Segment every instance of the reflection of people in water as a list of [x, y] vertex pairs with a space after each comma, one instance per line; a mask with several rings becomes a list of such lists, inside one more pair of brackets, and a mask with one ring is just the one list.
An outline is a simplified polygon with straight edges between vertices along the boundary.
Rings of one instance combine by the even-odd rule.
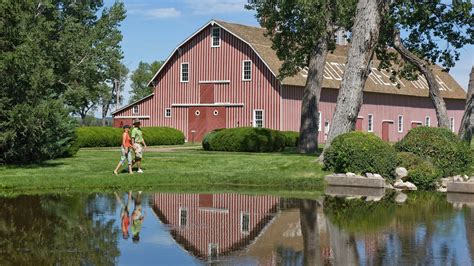
[[121, 225], [122, 235], [125, 240], [129, 238], [129, 233], [128, 231], [130, 222], [129, 207], [130, 202], [131, 198], [131, 191], [127, 193], [127, 200], [124, 205], [124, 203], [119, 195], [115, 192], [114, 193], [117, 199], [117, 200], [121, 205], [121, 211], [120, 215], [121, 219]]
[[132, 239], [134, 243], [138, 243], [140, 239], [139, 235], [142, 228], [142, 225], [145, 218], [145, 213], [142, 213], [141, 196], [142, 191], [139, 191], [134, 199], [135, 206], [131, 217], [132, 218], [131, 225]]

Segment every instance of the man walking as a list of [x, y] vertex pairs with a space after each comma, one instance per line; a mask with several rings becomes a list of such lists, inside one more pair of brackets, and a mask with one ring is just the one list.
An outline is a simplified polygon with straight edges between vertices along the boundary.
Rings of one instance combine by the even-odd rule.
[[137, 164], [138, 168], [138, 173], [143, 173], [143, 171], [141, 167], [141, 162], [143, 155], [143, 150], [147, 147], [143, 137], [142, 132], [140, 126], [141, 124], [139, 119], [135, 119], [133, 122], [134, 127], [133, 128], [131, 132], [132, 145], [135, 152], [135, 157], [134, 164]]

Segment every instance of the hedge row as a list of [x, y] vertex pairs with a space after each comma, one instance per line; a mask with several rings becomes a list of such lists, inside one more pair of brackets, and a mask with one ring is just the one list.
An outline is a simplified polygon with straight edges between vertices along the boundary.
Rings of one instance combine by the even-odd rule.
[[264, 128], [259, 128], [246, 127], [242, 128], [234, 128], [215, 130], [206, 135], [203, 141], [203, 147], [205, 150], [218, 151], [247, 152], [271, 152], [282, 151], [285, 147], [286, 137], [282, 132]]
[[[105, 127], [79, 127], [77, 130], [77, 135], [76, 146], [81, 147], [109, 147], [120, 146], [121, 144], [123, 129], [119, 128]], [[185, 139], [184, 135], [181, 131], [167, 127], [142, 127], [143, 136], [147, 145], [172, 145], [183, 144]]]

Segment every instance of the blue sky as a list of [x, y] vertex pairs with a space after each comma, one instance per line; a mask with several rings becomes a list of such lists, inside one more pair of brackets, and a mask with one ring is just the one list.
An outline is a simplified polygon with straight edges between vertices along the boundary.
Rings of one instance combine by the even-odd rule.
[[[149, 62], [156, 60], [165, 60], [176, 46], [211, 19], [219, 19], [249, 25], [258, 25], [253, 11], [246, 10], [244, 6], [247, 0], [129, 0], [124, 1], [127, 11], [127, 17], [121, 25], [123, 36], [122, 46], [124, 53], [124, 62], [131, 72], [137, 67], [140, 61]], [[461, 59], [450, 72], [462, 87], [467, 88], [468, 78], [471, 67], [474, 63], [474, 46], [463, 47], [461, 54]], [[130, 84], [128, 81], [125, 90], [125, 103], [128, 103]], [[104, 5], [109, 6], [115, 1], [106, 0]]]

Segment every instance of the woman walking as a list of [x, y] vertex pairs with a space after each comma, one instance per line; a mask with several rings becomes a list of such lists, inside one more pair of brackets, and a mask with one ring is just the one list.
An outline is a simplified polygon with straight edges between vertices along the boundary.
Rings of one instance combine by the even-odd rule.
[[124, 164], [126, 159], [128, 162], [128, 169], [130, 174], [133, 174], [132, 167], [132, 156], [131, 151], [132, 147], [130, 135], [129, 136], [130, 126], [126, 125], [123, 127], [124, 131], [122, 135], [121, 155], [121, 159], [114, 171], [114, 175], [118, 175], [118, 171], [120, 167]]

